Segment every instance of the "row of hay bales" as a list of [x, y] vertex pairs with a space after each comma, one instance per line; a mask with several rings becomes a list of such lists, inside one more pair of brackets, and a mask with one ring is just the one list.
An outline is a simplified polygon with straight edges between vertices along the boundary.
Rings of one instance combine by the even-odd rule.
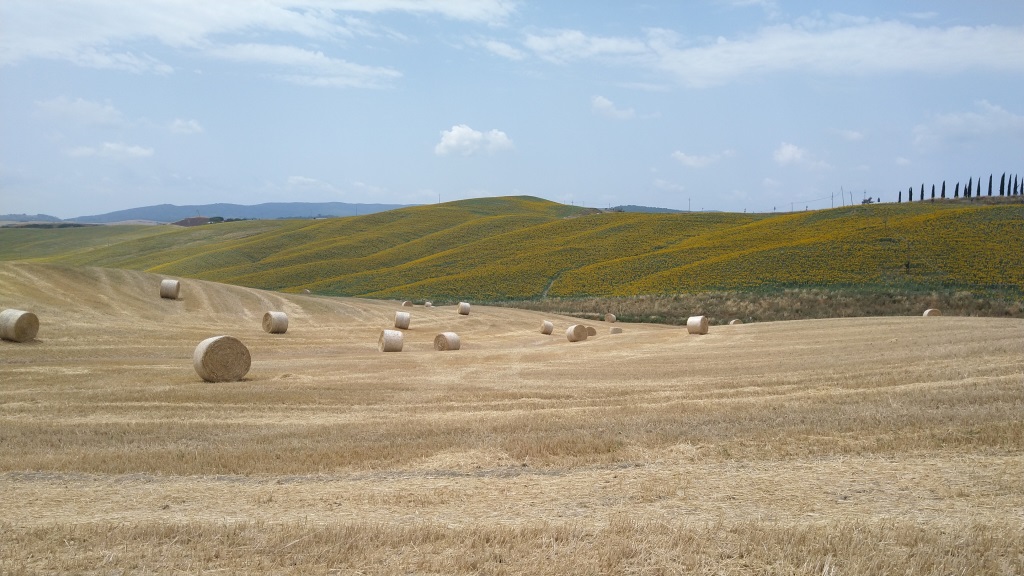
[[[386, 329], [382, 330], [378, 339], [378, 351], [383, 352], [401, 352], [404, 346], [404, 336], [403, 331], [411, 328], [412, 315], [408, 312], [402, 311], [395, 312], [394, 329]], [[446, 331], [436, 335], [433, 341], [433, 348], [438, 351], [453, 351], [461, 349], [461, 339], [456, 332]], [[459, 315], [470, 315], [471, 305], [466, 302], [460, 302], [456, 308]], [[403, 301], [402, 307], [412, 307], [415, 305], [410, 301]], [[432, 303], [428, 301], [423, 305], [428, 308], [433, 308]]]

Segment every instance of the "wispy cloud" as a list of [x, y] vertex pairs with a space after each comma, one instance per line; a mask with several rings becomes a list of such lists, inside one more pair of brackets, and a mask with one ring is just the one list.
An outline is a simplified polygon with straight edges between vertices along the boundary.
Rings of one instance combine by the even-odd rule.
[[208, 52], [215, 57], [226, 60], [275, 66], [277, 71], [270, 75], [283, 80], [301, 85], [322, 86], [357, 87], [370, 88], [383, 86], [400, 77], [401, 73], [390, 68], [366, 66], [351, 63], [341, 59], [330, 57], [319, 51], [313, 51], [286, 45], [256, 44], [236, 44], [215, 48]]
[[698, 155], [688, 154], [681, 151], [674, 151], [671, 156], [683, 165], [693, 168], [701, 168], [707, 166], [733, 154], [732, 150], [726, 150], [720, 153], [708, 155]]
[[801, 166], [809, 168], [829, 168], [828, 164], [822, 161], [814, 159], [808, 151], [796, 145], [787, 142], [783, 142], [773, 151], [773, 158], [775, 162], [781, 166]]
[[129, 145], [118, 142], [106, 142], [98, 146], [92, 147], [77, 147], [68, 151], [69, 156], [78, 158], [95, 157], [113, 159], [134, 159], [151, 157], [154, 153], [154, 149], [133, 145]]
[[852, 142], [858, 142], [864, 140], [865, 136], [862, 132], [854, 130], [837, 130], [836, 133], [842, 138], [847, 141]]
[[493, 129], [485, 133], [473, 129], [467, 125], [461, 124], [441, 132], [441, 140], [435, 147], [435, 154], [440, 156], [452, 154], [457, 154], [468, 156], [483, 151], [491, 153], [510, 149], [514, 147], [512, 140], [502, 131]]
[[170, 123], [169, 128], [172, 133], [181, 134], [195, 134], [204, 132], [204, 128], [198, 121], [194, 120], [176, 119]]
[[52, 99], [35, 102], [35, 109], [44, 116], [60, 121], [69, 121], [80, 125], [118, 127], [125, 124], [125, 120], [121, 112], [109, 102], [97, 102], [78, 98], [72, 99], [65, 96], [60, 96]]
[[526, 53], [518, 49], [507, 43], [495, 40], [481, 40], [473, 43], [497, 55], [513, 61], [519, 61], [526, 58]]
[[792, 71], [841, 76], [904, 73], [950, 74], [973, 70], [1024, 72], [1024, 59], [1015, 56], [1024, 52], [1024, 26], [990, 26], [924, 27], [897, 21], [885, 21], [839, 15], [826, 18], [805, 18], [792, 23], [766, 27], [753, 34], [731, 39], [721, 37], [701, 43], [685, 40], [672, 30], [654, 28], [637, 37], [607, 37], [590, 35], [578, 30], [560, 30], [525, 36], [524, 45], [540, 58], [560, 64], [587, 59], [641, 66], [667, 74], [683, 85], [698, 88], [727, 84], [736, 80]]
[[1007, 136], [1024, 139], [1024, 116], [1016, 114], [982, 99], [976, 103], [975, 110], [971, 111], [937, 115], [925, 123], [919, 125], [914, 128], [914, 144], [920, 148], [931, 148], [950, 143], [959, 143], [997, 137]]
[[635, 112], [633, 108], [618, 108], [611, 100], [599, 95], [592, 98], [592, 111], [596, 114], [610, 118], [617, 119], [631, 119], [635, 117]]

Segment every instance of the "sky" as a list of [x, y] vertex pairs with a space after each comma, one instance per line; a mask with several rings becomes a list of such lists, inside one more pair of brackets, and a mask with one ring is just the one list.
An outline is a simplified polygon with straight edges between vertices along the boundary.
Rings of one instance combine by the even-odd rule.
[[530, 195], [568, 204], [602, 208], [633, 204], [677, 209], [764, 212], [827, 208], [871, 198], [895, 202], [899, 190], [1024, 172], [1024, 2], [1017, 0], [970, 1], [602, 0], [132, 0], [3, 0], [0, 4], [0, 213], [41, 213], [67, 218], [157, 204], [324, 202], [423, 204], [489, 196]]

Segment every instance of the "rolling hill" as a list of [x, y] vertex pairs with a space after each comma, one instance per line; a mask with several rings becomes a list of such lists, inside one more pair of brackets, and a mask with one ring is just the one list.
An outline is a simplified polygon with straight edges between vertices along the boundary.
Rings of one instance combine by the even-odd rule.
[[1024, 290], [1024, 204], [979, 205], [955, 202], [869, 205], [783, 214], [688, 213], [682, 214], [604, 213], [527, 197], [480, 199], [406, 208], [357, 217], [307, 220], [231, 222], [188, 229], [126, 226], [60, 230], [0, 229], [0, 259], [132, 269], [282, 291], [308, 290], [320, 294], [441, 301], [525, 299], [544, 297], [614, 296], [728, 290], [757, 291], [793, 287], [885, 287], [917, 289]]

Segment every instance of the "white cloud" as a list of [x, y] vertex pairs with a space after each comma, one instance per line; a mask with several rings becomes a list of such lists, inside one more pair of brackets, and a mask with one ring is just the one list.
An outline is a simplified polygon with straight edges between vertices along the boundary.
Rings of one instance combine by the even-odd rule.
[[542, 59], [557, 63], [565, 63], [583, 59], [599, 57], [635, 56], [644, 54], [649, 50], [642, 40], [608, 37], [589, 36], [578, 30], [558, 30], [543, 35], [527, 34], [524, 44]]
[[903, 166], [910, 165], [912, 161], [904, 157], [900, 156], [895, 159], [895, 163], [900, 166]]
[[701, 168], [716, 162], [725, 157], [731, 156], [733, 153], [730, 149], [720, 153], [708, 155], [695, 155], [687, 154], [681, 151], [674, 151], [671, 156], [683, 165], [694, 168]]
[[697, 88], [715, 86], [762, 75], [795, 71], [837, 76], [912, 73], [945, 74], [979, 70], [1017, 73], [1024, 72], [1024, 59], [1016, 56], [1024, 52], [1024, 26], [992, 26], [922, 27], [897, 21], [884, 21], [840, 15], [820, 19], [804, 18], [793, 23], [765, 27], [753, 34], [730, 39], [718, 37], [700, 42], [683, 39], [674, 31], [654, 28], [637, 37], [609, 37], [593, 36], [577, 30], [563, 30], [527, 35], [523, 43], [539, 57], [559, 64], [586, 59], [607, 60], [666, 73], [684, 85]]
[[123, 116], [110, 102], [101, 103], [77, 98], [73, 100], [65, 96], [60, 96], [49, 100], [35, 102], [35, 108], [45, 116], [61, 121], [69, 121], [77, 124], [95, 126], [122, 126], [125, 122]]
[[631, 108], [621, 109], [616, 107], [612, 101], [602, 96], [594, 96], [592, 99], [592, 111], [597, 114], [607, 117], [617, 119], [632, 119], [635, 115], [635, 111]]
[[499, 130], [493, 129], [485, 133], [473, 129], [467, 125], [461, 124], [441, 132], [441, 140], [435, 147], [435, 154], [439, 155], [458, 154], [469, 156], [482, 150], [491, 153], [514, 148], [513, 143], [505, 133]]
[[169, 128], [172, 133], [181, 134], [195, 134], [204, 132], [204, 128], [198, 121], [194, 120], [175, 119], [170, 125]]
[[144, 158], [153, 156], [154, 152], [153, 148], [146, 148], [135, 145], [127, 145], [123, 143], [115, 142], [105, 142], [99, 146], [93, 147], [80, 147], [74, 148], [68, 151], [69, 156], [82, 158], [87, 157], [96, 157], [114, 159], [125, 159]]
[[866, 136], [861, 132], [853, 130], [838, 130], [837, 132], [843, 139], [851, 142], [855, 142], [862, 141]]
[[659, 178], [654, 180], [653, 184], [656, 189], [672, 192], [682, 192], [686, 190], [685, 186], [681, 185]]
[[806, 154], [804, 150], [797, 146], [792, 144], [783, 142], [773, 153], [774, 160], [779, 164], [784, 166], [787, 165], [800, 163], [804, 161]]
[[1024, 138], [1024, 116], [1015, 114], [1001, 107], [983, 100], [976, 103], [976, 111], [945, 114], [936, 116], [926, 123], [914, 127], [914, 144], [920, 148], [930, 148], [949, 143], [958, 143], [1006, 136], [1016, 138]]
[[513, 61], [519, 61], [525, 59], [526, 55], [524, 52], [506, 43], [494, 40], [486, 40], [476, 43], [489, 51], [497, 55]]
[[285, 71], [274, 75], [279, 79], [301, 85], [316, 86], [356, 87], [370, 88], [382, 86], [395, 79], [401, 77], [401, 73], [389, 68], [365, 66], [330, 57], [319, 51], [312, 51], [285, 45], [257, 44], [236, 44], [212, 49], [208, 53], [218, 58], [233, 61], [274, 65]]

